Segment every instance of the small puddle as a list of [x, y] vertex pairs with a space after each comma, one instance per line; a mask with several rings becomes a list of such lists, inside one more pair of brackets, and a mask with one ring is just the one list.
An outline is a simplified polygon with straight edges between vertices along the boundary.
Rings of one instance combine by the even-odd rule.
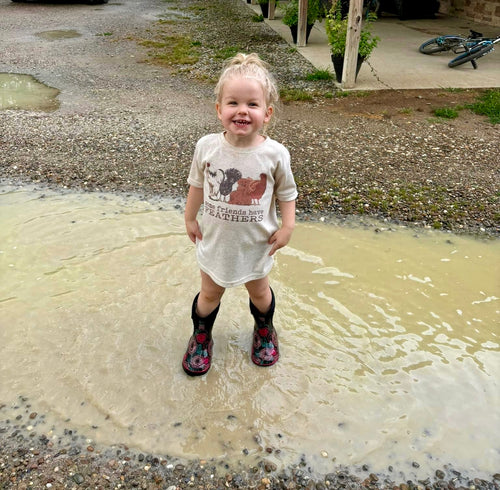
[[82, 35], [80, 33], [74, 30], [50, 30], [48, 31], [44, 31], [36, 33], [36, 37], [37, 36], [43, 39], [52, 41], [54, 40], [67, 39], [79, 37]]
[[194, 18], [196, 14], [192, 14], [188, 12], [181, 12], [177, 10], [173, 9], [164, 9], [161, 14], [159, 14], [156, 16], [164, 21], [180, 21]]
[[0, 110], [12, 109], [19, 110], [24, 110], [43, 111], [48, 112], [57, 110], [60, 104], [57, 98], [60, 92], [58, 89], [46, 85], [30, 75], [9, 73], [0, 73]]
[[[71, 427], [100, 444], [122, 444], [144, 451], [186, 458], [224, 457], [230, 464], [274, 448], [268, 459], [279, 465], [294, 465], [303, 457], [314, 471], [325, 474], [338, 464], [356, 467], [366, 463], [372, 471], [386, 472], [390, 465], [408, 479], [424, 478], [445, 465], [486, 478], [497, 472], [500, 452], [499, 329], [500, 241], [486, 241], [437, 232], [387, 231], [377, 233], [371, 228], [298, 223], [291, 244], [279, 253], [271, 277], [277, 300], [276, 324], [280, 333], [282, 360], [271, 369], [256, 368], [249, 359], [252, 323], [244, 287], [226, 291], [214, 332], [214, 358], [211, 372], [200, 379], [188, 378], [181, 369], [181, 359], [191, 332], [190, 307], [200, 281], [193, 246], [185, 235], [181, 206], [172, 201], [145, 202], [138, 199], [99, 194], [56, 193], [4, 186], [0, 193], [0, 291], [1, 345], [0, 401], [7, 405], [24, 396], [46, 421], [32, 430]], [[10, 415], [8, 406], [2, 410], [2, 417]]]

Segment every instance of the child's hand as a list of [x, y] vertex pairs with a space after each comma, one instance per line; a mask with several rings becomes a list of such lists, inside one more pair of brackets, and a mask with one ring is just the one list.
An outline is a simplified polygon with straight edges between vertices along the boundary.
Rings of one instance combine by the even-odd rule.
[[186, 228], [187, 233], [190, 239], [193, 243], [196, 243], [196, 239], [202, 240], [202, 234], [197, 220], [193, 220], [191, 221], [187, 221], [185, 222]]
[[293, 230], [293, 228], [287, 227], [282, 227], [272, 235], [268, 241], [268, 243], [273, 245], [268, 255], [271, 256], [278, 250], [283, 247], [287, 245], [290, 240]]

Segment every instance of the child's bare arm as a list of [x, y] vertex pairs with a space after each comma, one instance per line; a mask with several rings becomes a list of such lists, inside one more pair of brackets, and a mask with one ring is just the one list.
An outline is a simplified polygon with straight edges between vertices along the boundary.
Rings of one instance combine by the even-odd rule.
[[185, 216], [185, 224], [187, 233], [191, 241], [195, 244], [197, 238], [201, 241], [202, 236], [197, 219], [197, 215], [204, 198], [203, 193], [203, 188], [201, 188], [190, 186], [187, 199], [184, 216]]
[[287, 245], [290, 240], [295, 224], [295, 201], [278, 201], [282, 219], [282, 227], [274, 233], [269, 240], [269, 244], [273, 245], [268, 255], [272, 255], [281, 248]]

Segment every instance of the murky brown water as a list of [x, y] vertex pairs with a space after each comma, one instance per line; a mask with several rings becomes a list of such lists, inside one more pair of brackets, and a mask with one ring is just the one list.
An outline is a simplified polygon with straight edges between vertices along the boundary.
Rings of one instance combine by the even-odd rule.
[[141, 450], [184, 457], [244, 459], [268, 446], [282, 450], [269, 458], [290, 465], [304, 456], [319, 473], [331, 470], [332, 460], [345, 465], [369, 464], [372, 471], [385, 471], [389, 465], [403, 472], [424, 475], [445, 463], [486, 476], [498, 471], [500, 458], [499, 367], [500, 242], [484, 241], [435, 232], [387, 231], [375, 233], [373, 228], [299, 224], [289, 247], [280, 252], [271, 277], [277, 298], [276, 324], [281, 334], [282, 358], [273, 369], [254, 367], [249, 358], [252, 323], [243, 287], [227, 291], [216, 323], [213, 368], [201, 380], [185, 377], [180, 363], [190, 332], [190, 306], [199, 282], [193, 246], [185, 235], [182, 215], [173, 202], [152, 203], [102, 194], [59, 194], [4, 187], [0, 197], [0, 356], [0, 402], [9, 403], [23, 394], [57, 426], [65, 422], [99, 443], [122, 443]]
[[47, 31], [43, 31], [36, 33], [37, 36], [43, 39], [51, 41], [63, 39], [69, 39], [79, 37], [82, 35], [80, 33], [74, 30], [49, 30]]
[[59, 108], [59, 101], [56, 99], [60, 92], [58, 89], [45, 85], [30, 75], [10, 73], [0, 73], [0, 110], [13, 109], [18, 110], [53, 111]]

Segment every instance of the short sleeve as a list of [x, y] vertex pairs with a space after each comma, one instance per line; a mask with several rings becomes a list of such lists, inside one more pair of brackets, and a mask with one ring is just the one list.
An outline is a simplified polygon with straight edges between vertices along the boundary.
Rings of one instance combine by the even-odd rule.
[[277, 199], [284, 202], [295, 200], [298, 194], [295, 182], [291, 168], [290, 155], [288, 151], [284, 146], [280, 145], [281, 147], [280, 155], [275, 175], [275, 194]]

